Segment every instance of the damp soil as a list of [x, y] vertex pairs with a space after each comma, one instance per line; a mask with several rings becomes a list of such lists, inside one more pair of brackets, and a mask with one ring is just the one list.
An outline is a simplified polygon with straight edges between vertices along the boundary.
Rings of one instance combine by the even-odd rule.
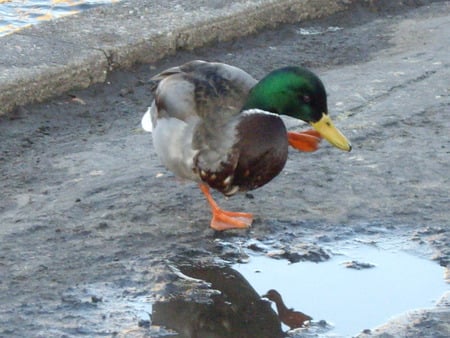
[[[354, 150], [350, 155], [325, 145], [315, 154], [290, 153], [288, 163], [282, 174], [263, 188], [227, 199], [215, 193], [216, 200], [223, 208], [253, 212], [256, 218], [250, 230], [216, 233], [209, 228], [209, 208], [195, 184], [181, 181], [164, 169], [154, 153], [150, 135], [140, 129], [140, 118], [151, 102], [148, 79], [161, 69], [193, 59], [216, 60], [236, 65], [258, 77], [279, 66], [301, 63], [321, 74], [330, 74], [351, 65], [361, 65], [381, 57], [388, 59], [393, 50], [423, 43], [412, 38], [399, 41], [396, 37], [402, 22], [442, 15], [448, 8], [446, 2], [417, 2], [381, 9], [374, 3], [324, 19], [284, 26], [246, 38], [193, 51], [182, 51], [156, 64], [135, 66], [132, 70], [112, 72], [105, 83], [42, 103], [18, 108], [15, 112], [0, 118], [0, 298], [0, 336], [10, 337], [133, 336], [161, 337], [174, 335], [174, 329], [183, 337], [235, 337], [238, 331], [241, 337], [281, 337], [284, 330], [270, 304], [231, 266], [248, 261], [248, 249], [294, 265], [303, 262], [327, 262], [347, 241], [359, 241], [376, 245], [394, 241], [396, 251], [415, 255], [445, 269], [450, 262], [449, 235], [449, 137], [442, 131], [449, 127], [439, 116], [449, 108], [448, 99], [437, 105], [433, 96], [418, 100], [422, 113], [403, 119], [387, 119], [387, 112], [371, 115], [353, 131], [346, 124], [370, 107], [363, 104], [338, 123], [353, 142]], [[444, 336], [450, 326], [445, 315], [425, 312], [413, 325], [418, 337]], [[301, 287], [301, 280], [294, 280], [291, 288]], [[328, 333], [326, 322], [318, 335]], [[349, 97], [339, 97], [335, 107]], [[307, 336], [304, 330], [293, 336]]]

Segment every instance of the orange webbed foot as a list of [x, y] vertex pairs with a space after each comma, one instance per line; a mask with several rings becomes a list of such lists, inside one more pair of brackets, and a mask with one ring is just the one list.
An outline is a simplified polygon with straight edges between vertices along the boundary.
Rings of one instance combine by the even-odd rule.
[[200, 189], [204, 194], [208, 201], [211, 207], [212, 213], [212, 219], [210, 224], [211, 228], [218, 231], [222, 231], [232, 229], [243, 229], [247, 228], [251, 226], [253, 220], [253, 216], [251, 213], [235, 212], [228, 211], [221, 209], [213, 199], [209, 190], [208, 186], [204, 184], [199, 184]]
[[313, 130], [307, 130], [303, 132], [287, 132], [288, 137], [288, 141], [291, 146], [296, 149], [305, 152], [313, 152], [319, 149], [319, 144], [322, 139], [321, 135], [317, 131]]
[[210, 226], [215, 230], [220, 231], [231, 229], [244, 229], [250, 227], [252, 223], [253, 219], [253, 215], [250, 213], [234, 212], [223, 210], [219, 208], [212, 211], [213, 215]]

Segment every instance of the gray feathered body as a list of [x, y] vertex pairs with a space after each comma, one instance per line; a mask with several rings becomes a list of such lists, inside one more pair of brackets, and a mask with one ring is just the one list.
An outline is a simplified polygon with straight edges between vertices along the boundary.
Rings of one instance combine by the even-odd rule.
[[153, 140], [156, 151], [163, 164], [177, 176], [199, 182], [203, 182], [227, 195], [231, 195], [239, 191], [251, 190], [261, 186], [268, 182], [280, 172], [284, 166], [287, 158], [288, 144], [285, 125], [278, 115], [255, 109], [242, 111], [250, 90], [258, 82], [241, 69], [225, 64], [200, 61], [193, 61], [181, 66], [165, 70], [152, 78], [154, 98], [150, 111], [153, 128]]

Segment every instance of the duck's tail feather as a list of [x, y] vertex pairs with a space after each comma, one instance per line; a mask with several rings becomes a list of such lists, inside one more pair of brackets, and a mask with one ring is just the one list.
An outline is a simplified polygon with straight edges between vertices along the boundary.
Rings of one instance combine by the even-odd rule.
[[150, 111], [151, 111], [151, 107], [149, 107], [143, 116], [141, 120], [141, 125], [143, 129], [147, 132], [152, 132], [153, 128], [151, 116]]

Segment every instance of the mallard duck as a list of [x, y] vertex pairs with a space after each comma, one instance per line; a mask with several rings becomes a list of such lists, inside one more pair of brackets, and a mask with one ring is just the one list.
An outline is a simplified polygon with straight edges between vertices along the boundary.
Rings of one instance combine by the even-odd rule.
[[286, 307], [280, 294], [275, 290], [271, 289], [265, 295], [261, 296], [275, 302], [277, 309], [279, 318], [281, 322], [288, 326], [292, 329], [303, 327], [305, 323], [312, 320], [312, 317], [303, 313], [299, 311], [295, 311]]
[[[213, 188], [228, 196], [258, 188], [269, 182], [280, 173], [286, 163], [289, 145], [301, 151], [315, 151], [322, 137], [338, 148], [347, 151], [351, 150], [351, 144], [334, 125], [328, 114], [325, 88], [320, 79], [309, 70], [299, 67], [284, 67], [271, 72], [259, 82], [243, 70], [228, 64], [196, 60], [166, 70], [156, 75], [151, 79], [154, 100], [142, 119], [142, 128], [152, 132], [154, 146], [162, 163], [178, 177], [198, 182], [212, 209], [211, 228], [219, 231], [234, 228], [248, 228], [254, 219], [251, 213], [232, 212], [221, 209], [213, 199], [209, 188]], [[315, 129], [302, 132], [288, 132], [280, 115], [287, 115], [308, 123]]]

